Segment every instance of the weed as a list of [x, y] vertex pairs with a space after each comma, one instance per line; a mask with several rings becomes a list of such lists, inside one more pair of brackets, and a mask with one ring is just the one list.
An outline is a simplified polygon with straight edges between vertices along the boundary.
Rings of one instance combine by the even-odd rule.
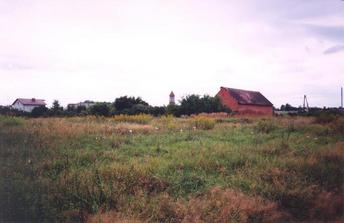
[[134, 123], [143, 124], [147, 124], [154, 118], [150, 115], [145, 114], [133, 115], [126, 115], [120, 114], [122, 115], [117, 115], [112, 117], [112, 121], [113, 120], [116, 122], [125, 122]]
[[196, 116], [198, 117], [194, 117], [192, 121], [193, 128], [198, 129], [209, 130], [214, 128], [216, 123], [216, 121], [215, 119], [203, 116]]
[[277, 128], [277, 127], [274, 121], [270, 119], [266, 120], [264, 120], [258, 121], [258, 123], [254, 126], [256, 127], [254, 127], [257, 132], [262, 133], [268, 134], [270, 133]]

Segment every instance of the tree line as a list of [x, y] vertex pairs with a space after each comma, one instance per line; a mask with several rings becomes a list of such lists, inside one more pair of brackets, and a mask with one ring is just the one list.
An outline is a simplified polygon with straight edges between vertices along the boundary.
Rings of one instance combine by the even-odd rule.
[[108, 116], [124, 114], [128, 115], [145, 114], [149, 114], [154, 116], [169, 115], [173, 115], [178, 117], [184, 115], [189, 115], [203, 113], [225, 112], [230, 113], [230, 109], [222, 105], [220, 98], [207, 95], [202, 96], [193, 94], [185, 97], [180, 101], [180, 104], [164, 106], [153, 106], [148, 103], [139, 97], [135, 97], [123, 96], [115, 99], [115, 101], [111, 103], [107, 102], [99, 102], [87, 108], [84, 106], [78, 106], [76, 107], [70, 106], [65, 109], [61, 106], [58, 100], [55, 100], [50, 108], [44, 106], [36, 107], [29, 113], [12, 109], [5, 107], [0, 108], [0, 114], [34, 117], [66, 116], [83, 116], [87, 115]]

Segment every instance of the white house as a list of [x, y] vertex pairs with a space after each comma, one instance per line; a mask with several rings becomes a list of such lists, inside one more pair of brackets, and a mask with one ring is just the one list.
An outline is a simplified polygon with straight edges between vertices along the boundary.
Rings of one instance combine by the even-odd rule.
[[13, 103], [11, 107], [20, 111], [29, 112], [31, 112], [35, 107], [44, 106], [46, 105], [45, 100], [41, 99], [37, 99], [33, 98], [31, 99], [17, 98]]

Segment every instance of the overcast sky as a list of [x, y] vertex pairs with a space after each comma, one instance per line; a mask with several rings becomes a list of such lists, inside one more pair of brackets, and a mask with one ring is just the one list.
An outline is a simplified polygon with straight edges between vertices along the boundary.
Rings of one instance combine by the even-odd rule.
[[178, 99], [190, 93], [215, 95], [221, 86], [261, 91], [276, 107], [288, 102], [295, 106], [301, 105], [305, 93], [311, 106], [340, 106], [340, 86], [344, 86], [344, 0], [210, 0], [206, 1], [196, 0], [135, 0], [0, 0], [0, 104], [9, 105], [17, 98], [43, 98], [50, 104], [57, 98], [63, 105], [88, 99], [99, 101], [113, 101], [117, 97], [124, 95], [139, 96], [153, 105], [168, 104], [168, 95], [172, 89]]

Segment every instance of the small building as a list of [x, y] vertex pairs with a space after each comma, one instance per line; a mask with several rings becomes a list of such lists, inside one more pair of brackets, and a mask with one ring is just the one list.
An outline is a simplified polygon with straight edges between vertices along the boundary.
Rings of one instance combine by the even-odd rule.
[[67, 108], [72, 109], [77, 109], [79, 107], [84, 107], [86, 109], [96, 104], [95, 103], [95, 102], [89, 100], [85, 100], [87, 101], [76, 103], [72, 103], [67, 105]]
[[21, 111], [28, 112], [32, 112], [32, 110], [36, 107], [44, 106], [46, 105], [45, 100], [41, 99], [37, 99], [33, 98], [29, 99], [19, 98], [15, 100], [11, 106], [14, 109]]
[[257, 91], [253, 91], [237, 89], [224, 87], [221, 87], [219, 93], [218, 91], [217, 96], [221, 99], [222, 103], [233, 111], [239, 114], [256, 115], [262, 115], [273, 116], [273, 104], [265, 97], [261, 93]]

